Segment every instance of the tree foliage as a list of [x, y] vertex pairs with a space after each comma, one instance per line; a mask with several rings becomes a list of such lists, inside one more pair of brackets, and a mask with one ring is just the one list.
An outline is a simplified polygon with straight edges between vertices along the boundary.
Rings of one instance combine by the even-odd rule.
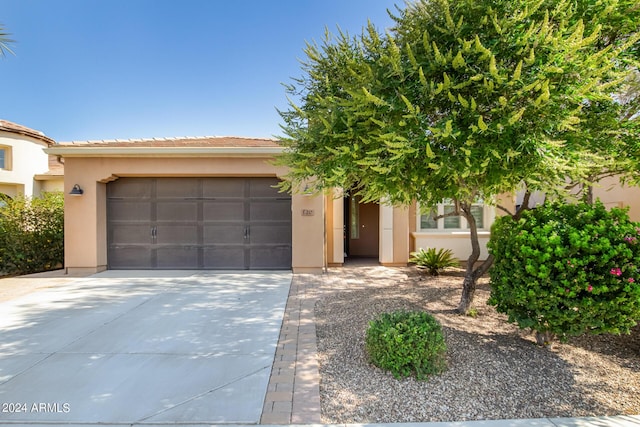
[[61, 267], [64, 260], [64, 198], [61, 192], [44, 193], [42, 197], [33, 199], [22, 197], [7, 199], [0, 209], [0, 274], [24, 274], [50, 270]]
[[[620, 106], [615, 99], [637, 59], [639, 15], [637, 4], [627, 0], [588, 1], [500, 0], [421, 0], [397, 10], [394, 27], [382, 35], [371, 23], [356, 38], [342, 32], [334, 36], [328, 32], [322, 45], [307, 45], [302, 77], [286, 88], [292, 100], [289, 110], [281, 112], [287, 150], [280, 162], [290, 167], [288, 190], [307, 180], [319, 191], [337, 187], [362, 195], [365, 200], [386, 200], [397, 205], [418, 201], [425, 209], [447, 199], [455, 201], [456, 214], [464, 216], [470, 225], [473, 244], [465, 284], [472, 287], [491, 262], [477, 271], [472, 268], [481, 253], [470, 207], [478, 199], [494, 204], [497, 195], [514, 192], [521, 187], [556, 194], [567, 180], [583, 184], [610, 165], [618, 165], [626, 144], [637, 142], [637, 128], [622, 129], [617, 120]], [[596, 120], [600, 111], [607, 114], [605, 121]]]

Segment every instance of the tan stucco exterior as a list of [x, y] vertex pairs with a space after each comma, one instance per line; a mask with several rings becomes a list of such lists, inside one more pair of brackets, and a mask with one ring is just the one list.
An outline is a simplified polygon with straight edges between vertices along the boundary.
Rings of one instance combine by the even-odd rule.
[[629, 218], [634, 221], [640, 221], [640, 188], [636, 187], [631, 187], [623, 185], [617, 177], [611, 177], [602, 180], [594, 189], [593, 194], [595, 198], [599, 199], [608, 207], [614, 207], [629, 208]]
[[[181, 157], [151, 156], [85, 157], [71, 154], [65, 155], [65, 267], [69, 273], [102, 271], [107, 268], [106, 183], [123, 177], [281, 177], [286, 170], [272, 165], [273, 156], [254, 153], [248, 155], [231, 157], [218, 153], [200, 153], [195, 157], [185, 153]], [[323, 220], [324, 210], [322, 197], [294, 195], [292, 199], [292, 243], [293, 247], [292, 266], [294, 272], [321, 272], [325, 265]], [[77, 183], [84, 192], [82, 196], [70, 196], [70, 192]]]
[[[159, 146], [131, 143], [63, 144], [49, 148], [45, 152], [62, 158], [65, 168], [64, 182], [65, 202], [65, 267], [69, 273], [89, 273], [107, 269], [107, 183], [125, 177], [283, 177], [288, 172], [285, 166], [274, 166], [273, 161], [283, 149], [274, 142], [261, 146], [209, 146], [187, 145], [174, 144], [166, 140]], [[313, 195], [294, 193], [291, 203], [292, 219], [292, 270], [297, 273], [320, 273], [329, 266], [342, 266], [345, 261], [345, 200], [341, 189], [336, 190], [327, 194]], [[464, 261], [471, 251], [468, 230], [419, 230], [419, 210], [415, 204], [409, 207], [393, 207], [382, 201], [378, 204], [379, 224], [379, 264], [391, 266], [407, 266], [411, 251], [429, 247], [452, 249], [456, 257]], [[602, 182], [594, 194], [608, 206], [629, 206], [631, 219], [640, 220], [640, 189], [622, 187], [615, 178]], [[492, 207], [485, 207], [485, 228], [480, 231], [481, 260], [487, 257], [486, 244], [490, 237], [490, 226], [500, 211]], [[517, 197], [506, 195], [501, 198], [500, 205], [513, 212]], [[44, 174], [39, 176], [41, 187], [57, 185], [55, 179]], [[76, 183], [85, 191], [81, 197], [68, 195]]]

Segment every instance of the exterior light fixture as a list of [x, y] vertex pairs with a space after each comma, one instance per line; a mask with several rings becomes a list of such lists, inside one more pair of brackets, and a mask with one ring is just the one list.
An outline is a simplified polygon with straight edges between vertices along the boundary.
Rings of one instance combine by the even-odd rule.
[[83, 191], [78, 184], [75, 184], [72, 189], [69, 193], [69, 195], [74, 196], [81, 196], [83, 193]]

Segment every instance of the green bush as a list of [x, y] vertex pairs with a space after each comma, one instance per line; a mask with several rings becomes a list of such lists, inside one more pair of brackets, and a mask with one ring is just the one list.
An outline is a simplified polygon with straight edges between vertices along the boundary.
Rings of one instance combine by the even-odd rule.
[[446, 346], [440, 325], [434, 317], [424, 312], [409, 312], [400, 311], [391, 313], [384, 313], [375, 320], [369, 323], [369, 327], [366, 333], [366, 347], [371, 363], [383, 369], [388, 370], [397, 378], [413, 375], [420, 380], [425, 380], [431, 375], [443, 372], [446, 368]]
[[434, 248], [428, 248], [427, 250], [421, 249], [417, 252], [411, 252], [409, 261], [417, 265], [417, 266], [425, 268], [430, 275], [437, 276], [445, 268], [459, 266], [459, 261], [453, 255], [452, 251], [448, 249], [441, 249], [437, 250]]
[[61, 267], [63, 263], [64, 253], [64, 198], [62, 192], [45, 193], [41, 198], [32, 199], [21, 197], [12, 200], [8, 199], [0, 208], [0, 274], [9, 275], [25, 274], [49, 270]]
[[546, 344], [556, 336], [562, 339], [585, 333], [628, 333], [640, 317], [640, 224], [629, 221], [626, 210], [616, 209], [606, 210], [601, 202], [593, 204], [550, 204], [525, 212], [519, 221], [505, 216], [495, 222], [488, 248], [496, 259], [490, 271], [491, 289], [490, 304], [495, 305], [498, 311], [507, 314], [509, 321], [517, 324], [521, 328], [530, 328], [537, 333], [538, 344]]

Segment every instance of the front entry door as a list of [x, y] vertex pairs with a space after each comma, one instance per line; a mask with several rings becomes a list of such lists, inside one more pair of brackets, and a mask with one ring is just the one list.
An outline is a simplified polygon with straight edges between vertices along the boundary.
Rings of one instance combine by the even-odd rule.
[[373, 257], [377, 258], [379, 255], [379, 205], [371, 202], [362, 204], [360, 196], [351, 196], [346, 199], [348, 203], [348, 215], [346, 216], [347, 226], [347, 255], [353, 257]]

